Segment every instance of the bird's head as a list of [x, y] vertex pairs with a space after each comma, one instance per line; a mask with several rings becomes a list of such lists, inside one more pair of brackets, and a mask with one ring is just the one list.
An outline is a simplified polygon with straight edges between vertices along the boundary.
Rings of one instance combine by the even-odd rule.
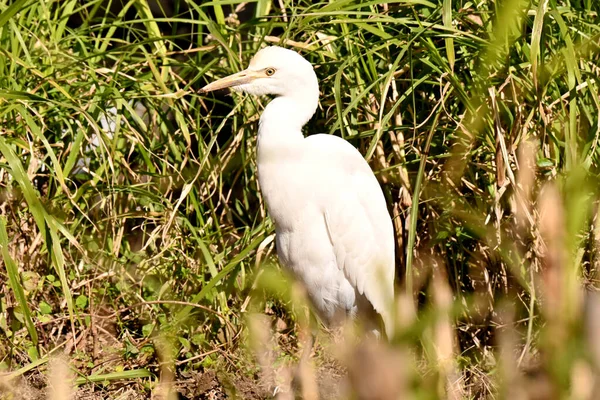
[[271, 46], [260, 50], [252, 59], [248, 68], [240, 72], [215, 81], [202, 88], [200, 92], [207, 92], [227, 88], [256, 95], [263, 95], [270, 94], [280, 96], [293, 96], [298, 93], [304, 93], [307, 89], [318, 94], [318, 82], [312, 65], [297, 52], [276, 46]]

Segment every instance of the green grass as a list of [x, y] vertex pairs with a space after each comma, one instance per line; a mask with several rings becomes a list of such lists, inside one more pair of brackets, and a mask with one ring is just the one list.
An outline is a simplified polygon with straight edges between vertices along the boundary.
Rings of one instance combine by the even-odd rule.
[[[135, 386], [143, 398], [161, 391], [161, 383], [190, 382], [190, 374], [216, 371], [223, 388], [248, 398], [239, 382], [261, 382], [261, 358], [250, 343], [249, 314], [268, 310], [269, 318], [288, 327], [274, 331], [278, 366], [296, 357], [297, 340], [304, 326], [302, 308], [292, 300], [299, 295], [279, 281], [278, 269], [262, 268], [275, 262], [274, 230], [258, 191], [254, 158], [258, 114], [269, 99], [219, 94], [201, 97], [196, 90], [209, 81], [243, 69], [257, 49], [274, 42], [297, 50], [315, 65], [321, 86], [320, 108], [305, 129], [307, 133], [325, 132], [345, 137], [363, 153], [380, 179], [394, 219], [398, 241], [399, 334], [389, 352], [402, 360], [395, 382], [410, 382], [397, 393], [415, 398], [500, 398], [529, 395], [534, 383], [552, 398], [589, 398], [600, 366], [595, 350], [594, 301], [584, 302], [584, 291], [598, 287], [600, 233], [598, 229], [600, 106], [600, 6], [593, 0], [532, 2], [521, 0], [467, 2], [442, 0], [298, 2], [255, 2], [238, 11], [241, 21], [230, 15], [241, 2], [178, 2], [173, 15], [158, 15], [146, 1], [130, 1], [106, 11], [102, 2], [0, 1], [0, 245], [1, 249], [0, 336], [1, 389], [36, 384], [36, 376], [46, 375], [47, 361], [64, 351], [80, 386], [101, 396], [119, 391], [123, 380]], [[317, 363], [323, 367], [330, 356], [318, 354]], [[68, 20], [79, 15], [80, 25]], [[386, 368], [383, 361], [371, 369]]]

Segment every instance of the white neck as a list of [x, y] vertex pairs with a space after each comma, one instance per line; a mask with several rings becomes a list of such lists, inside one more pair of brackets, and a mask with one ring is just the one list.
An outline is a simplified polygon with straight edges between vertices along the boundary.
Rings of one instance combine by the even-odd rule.
[[293, 95], [285, 95], [277, 97], [267, 105], [260, 118], [258, 138], [258, 151], [260, 156], [261, 151], [269, 147], [291, 144], [303, 138], [302, 132], [302, 128], [314, 114], [318, 105], [318, 100], [319, 94], [317, 84], [311, 87], [297, 88]]

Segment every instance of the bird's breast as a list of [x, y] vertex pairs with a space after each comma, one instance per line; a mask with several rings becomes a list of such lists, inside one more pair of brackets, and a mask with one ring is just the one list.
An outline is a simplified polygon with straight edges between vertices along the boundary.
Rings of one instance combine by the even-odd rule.
[[287, 230], [291, 229], [307, 218], [318, 204], [314, 201], [316, 192], [306, 175], [308, 171], [304, 169], [298, 163], [290, 162], [285, 163], [272, 163], [260, 164], [258, 170], [261, 191], [271, 217], [274, 221], [278, 228]]

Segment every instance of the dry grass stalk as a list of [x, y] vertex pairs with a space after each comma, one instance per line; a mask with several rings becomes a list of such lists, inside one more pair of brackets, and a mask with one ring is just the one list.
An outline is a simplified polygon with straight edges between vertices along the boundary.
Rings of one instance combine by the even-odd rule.
[[592, 222], [593, 244], [593, 258], [592, 269], [590, 279], [594, 284], [600, 280], [600, 202], [596, 200], [594, 218]]
[[496, 167], [496, 182], [498, 188], [504, 187], [506, 183], [506, 170], [509, 166], [505, 163], [503, 155], [504, 138], [497, 106], [495, 88], [488, 88], [491, 102], [491, 107], [494, 118], [495, 141], [496, 151], [495, 159]]
[[391, 347], [383, 342], [372, 339], [367, 339], [349, 351], [345, 363], [348, 368], [348, 376], [352, 391], [358, 400], [394, 400], [408, 398], [409, 380], [407, 368], [407, 356], [397, 347]]
[[[600, 371], [600, 342], [598, 338], [600, 334], [600, 293], [595, 291], [585, 292], [584, 325], [584, 330], [585, 344], [589, 350], [590, 360], [596, 373], [593, 376], [593, 388], [590, 389], [590, 398], [599, 398], [600, 394], [600, 374], [597, 373]], [[583, 381], [578, 384], [583, 386], [587, 386], [587, 382]], [[574, 388], [576, 384], [574, 380]]]
[[[390, 167], [387, 161], [386, 156], [384, 149], [383, 143], [381, 140], [377, 142], [376, 149], [375, 154], [376, 152], [376, 161], [379, 170], [384, 170]], [[379, 175], [382, 183], [385, 184], [389, 183], [390, 178], [388, 172], [381, 172]]]
[[519, 372], [516, 355], [514, 351], [518, 342], [516, 334], [513, 328], [514, 324], [513, 314], [511, 308], [506, 305], [500, 308], [496, 319], [499, 327], [498, 332], [498, 356], [500, 379], [498, 383], [501, 394], [501, 398], [509, 398], [513, 400], [526, 400], [528, 397], [523, 389], [523, 380]]
[[[299, 389], [303, 394], [306, 386], [310, 384], [311, 370], [305, 369], [303, 365], [299, 365], [296, 371], [296, 376], [293, 376], [293, 366], [289, 363], [284, 363], [276, 368], [276, 362], [279, 356], [281, 356], [280, 351], [276, 349], [275, 337], [271, 329], [271, 322], [269, 316], [262, 314], [252, 314], [247, 318], [250, 337], [249, 343], [260, 369], [259, 376], [259, 386], [268, 393], [272, 393], [277, 400], [287, 400], [295, 398], [295, 389]], [[318, 399], [318, 397], [304, 397], [308, 399]], [[308, 348], [308, 353], [307, 357], [310, 358], [310, 348]]]
[[598, 391], [598, 374], [594, 374], [589, 364], [580, 359], [573, 366], [571, 372], [571, 381], [572, 383], [571, 398], [579, 400], [588, 400], [597, 399], [599, 394]]
[[75, 398], [73, 397], [74, 392], [73, 377], [66, 359], [59, 357], [51, 359], [49, 366], [48, 387], [48, 400], [66, 400]]
[[401, 331], [407, 329], [415, 323], [417, 316], [414, 299], [403, 290], [400, 290], [398, 295], [396, 298], [396, 332]]
[[[248, 324], [250, 335], [250, 344], [256, 358], [260, 367], [260, 380], [263, 387], [272, 392], [277, 387], [276, 382], [276, 375], [273, 366], [275, 359], [274, 350], [272, 344], [272, 337], [270, 329], [270, 323], [268, 315], [256, 314], [248, 316]], [[290, 390], [283, 390], [286, 392]]]
[[[316, 376], [316, 372], [310, 356], [311, 350], [313, 343], [312, 338], [304, 341], [305, 344], [303, 350], [302, 348], [303, 353], [298, 365], [296, 378], [299, 386], [302, 399], [309, 400], [319, 400], [319, 390]], [[309, 338], [310, 336], [310, 332], [308, 332]]]
[[[406, 164], [405, 140], [403, 131], [400, 129], [395, 132], [391, 130], [389, 133], [393, 151], [398, 163], [398, 170], [401, 186], [399, 194], [400, 205], [405, 208], [412, 206], [411, 185]], [[399, 77], [395, 75], [391, 81], [392, 95], [392, 103], [398, 102], [399, 95], [396, 80]], [[394, 118], [396, 126], [403, 126], [402, 114], [399, 112], [395, 114]], [[402, 71], [407, 71], [403, 69]]]
[[518, 153], [518, 167], [517, 184], [515, 190], [515, 214], [517, 223], [522, 236], [527, 235], [534, 222], [531, 216], [531, 211], [532, 195], [534, 187], [536, 170], [535, 159], [535, 154], [537, 150], [537, 144], [531, 141], [525, 141], [519, 146]]
[[[375, 163], [378, 167], [376, 169], [382, 171], [377, 175], [383, 184], [389, 183], [391, 178], [390, 174], [387, 170], [389, 169], [390, 165], [387, 159], [382, 140], [381, 139], [377, 141], [375, 152]], [[380, 126], [380, 121], [375, 119], [374, 115], [378, 115], [379, 104], [373, 93], [369, 95], [369, 100], [371, 112], [365, 115], [366, 119], [372, 124], [372, 129], [379, 132]]]
[[174, 376], [175, 367], [173, 355], [173, 348], [165, 338], [158, 337], [155, 343], [159, 359], [160, 371], [160, 381], [156, 389], [152, 393], [152, 399], [161, 400], [174, 400], [178, 398], [177, 392], [174, 387], [175, 375]]
[[434, 343], [439, 371], [441, 380], [444, 380], [445, 393], [440, 393], [441, 397], [451, 399], [461, 399], [464, 395], [461, 383], [462, 383], [456, 362], [456, 344], [455, 331], [450, 321], [450, 317], [453, 301], [453, 297], [452, 292], [447, 282], [447, 275], [443, 264], [439, 263], [433, 267], [433, 280], [432, 284], [433, 298], [438, 314], [437, 321], [434, 328]]
[[5, 396], [13, 396], [14, 389], [13, 384], [13, 380], [8, 378], [8, 374], [3, 373], [5, 374], [0, 374], [0, 393], [2, 393], [4, 397]]
[[404, 225], [405, 218], [402, 216], [401, 203], [396, 201], [393, 205], [392, 214], [392, 220], [394, 228], [396, 239], [396, 251], [399, 255], [404, 254], [404, 240], [405, 234]]
[[549, 183], [543, 188], [538, 200], [539, 218], [538, 224], [544, 245], [540, 253], [542, 263], [541, 280], [541, 290], [543, 298], [543, 310], [551, 326], [548, 328], [552, 333], [553, 340], [558, 346], [564, 338], [565, 332], [565, 323], [574, 315], [570, 314], [572, 305], [567, 297], [569, 274], [567, 262], [565, 235], [566, 226], [564, 218], [563, 205], [558, 189], [554, 183]]
[[406, 165], [406, 160], [404, 146], [405, 146], [404, 135], [402, 131], [398, 131], [396, 135], [392, 130], [389, 133], [394, 153], [398, 161], [398, 170], [401, 186], [399, 192], [399, 200], [400, 204], [403, 208], [407, 208], [412, 205], [411, 188], [410, 182]]

